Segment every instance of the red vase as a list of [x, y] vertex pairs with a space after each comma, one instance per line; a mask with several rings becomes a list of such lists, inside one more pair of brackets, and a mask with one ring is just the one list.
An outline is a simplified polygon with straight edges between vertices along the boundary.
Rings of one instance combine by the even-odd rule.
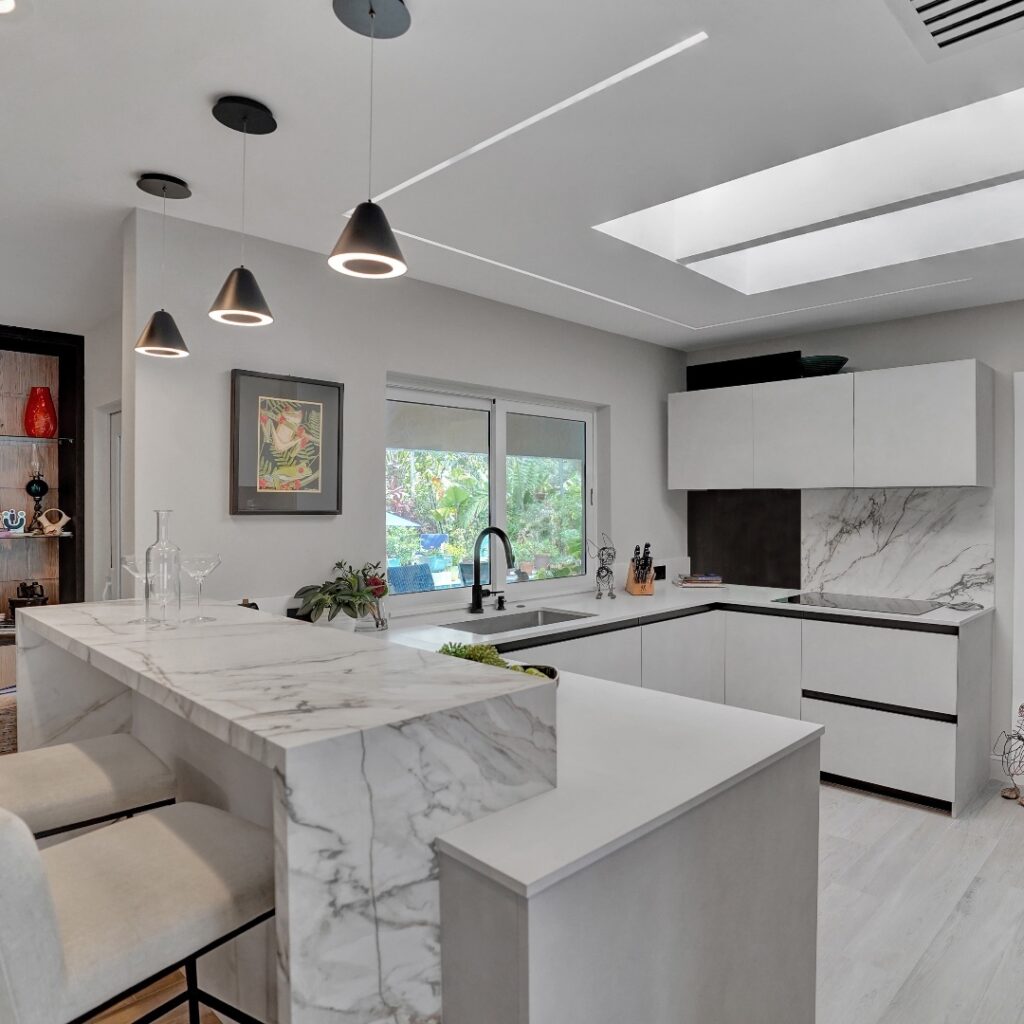
[[31, 387], [24, 413], [24, 426], [26, 434], [31, 437], [46, 438], [51, 438], [55, 436], [57, 429], [57, 416], [53, 401], [48, 387]]

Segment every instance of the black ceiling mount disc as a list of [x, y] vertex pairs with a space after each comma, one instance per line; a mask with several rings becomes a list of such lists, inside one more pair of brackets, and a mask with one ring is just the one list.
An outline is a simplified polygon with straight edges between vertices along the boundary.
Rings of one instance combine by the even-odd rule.
[[140, 176], [137, 182], [138, 188], [145, 192], [158, 198], [177, 199], [186, 199], [192, 196], [190, 188], [184, 180], [167, 174], [159, 173], [148, 173]]
[[375, 39], [388, 39], [403, 35], [411, 25], [411, 15], [403, 0], [333, 0], [334, 13], [344, 25], [354, 31], [368, 37], [371, 35], [371, 20], [373, 25], [372, 34]]
[[264, 135], [272, 133], [277, 129], [277, 123], [271, 111], [266, 105], [249, 98], [237, 96], [223, 96], [217, 100], [213, 107], [213, 115], [218, 122], [236, 131], [252, 135]]

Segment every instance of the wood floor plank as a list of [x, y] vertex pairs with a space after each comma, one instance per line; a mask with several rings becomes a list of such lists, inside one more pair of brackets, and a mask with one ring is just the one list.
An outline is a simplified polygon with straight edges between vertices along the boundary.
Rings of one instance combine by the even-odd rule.
[[[818, 1024], [1024, 1024], [1024, 1004], [1019, 991], [1024, 971], [1024, 874], [1021, 870], [1021, 852], [1024, 848], [1024, 808], [1000, 798], [994, 785], [957, 820], [917, 807], [850, 791], [830, 793], [835, 787], [822, 787], [822, 886], [820, 900], [818, 980]], [[857, 846], [864, 852], [850, 859]]]

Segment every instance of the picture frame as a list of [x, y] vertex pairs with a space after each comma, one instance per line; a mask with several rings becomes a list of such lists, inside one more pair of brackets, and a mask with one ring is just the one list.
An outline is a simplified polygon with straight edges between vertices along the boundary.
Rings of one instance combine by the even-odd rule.
[[235, 369], [231, 371], [230, 485], [229, 508], [230, 515], [341, 515], [342, 508], [344, 384], [337, 382]]

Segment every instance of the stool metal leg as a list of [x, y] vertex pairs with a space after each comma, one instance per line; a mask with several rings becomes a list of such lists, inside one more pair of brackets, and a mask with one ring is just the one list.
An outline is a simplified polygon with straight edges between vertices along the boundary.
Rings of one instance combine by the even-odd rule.
[[189, 1016], [189, 1024], [201, 1024], [199, 993], [197, 978], [197, 971], [196, 958], [186, 960], [185, 969]]

